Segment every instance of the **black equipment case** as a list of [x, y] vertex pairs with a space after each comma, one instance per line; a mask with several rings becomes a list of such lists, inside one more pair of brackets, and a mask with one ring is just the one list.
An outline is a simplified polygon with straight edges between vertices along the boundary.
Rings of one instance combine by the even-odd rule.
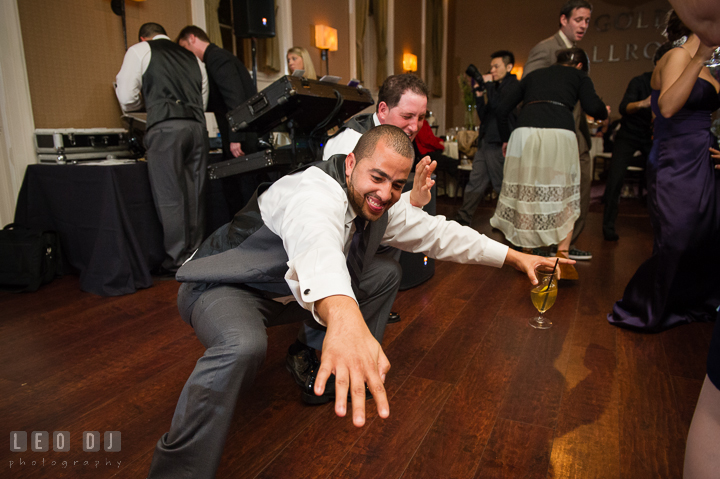
[[[234, 131], [248, 130], [256, 132], [260, 136], [292, 120], [292, 124], [287, 127], [288, 130], [294, 129], [295, 134], [308, 134], [324, 123], [328, 128], [340, 124], [362, 110], [374, 104], [370, 91], [361, 87], [355, 87], [290, 76], [283, 76], [228, 114], [229, 127]], [[337, 112], [331, 120], [327, 121], [336, 108]]]
[[292, 169], [293, 163], [300, 164], [306, 164], [314, 161], [308, 149], [297, 149], [295, 161], [293, 161], [293, 153], [290, 147], [283, 147], [272, 150], [268, 149], [229, 160], [214, 163], [208, 166], [208, 171], [209, 179], [213, 180], [239, 174], [246, 173], [266, 168], [279, 167], [285, 167]]

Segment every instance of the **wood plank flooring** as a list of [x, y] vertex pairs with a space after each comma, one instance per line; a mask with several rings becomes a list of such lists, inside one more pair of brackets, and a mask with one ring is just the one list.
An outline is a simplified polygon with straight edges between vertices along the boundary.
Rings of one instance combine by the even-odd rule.
[[[370, 407], [366, 427], [354, 428], [349, 418], [336, 418], [331, 405], [306, 407], [284, 365], [285, 351], [296, 335], [296, 324], [269, 329], [269, 350], [253, 391], [238, 402], [218, 478], [626, 478], [681, 478], [686, 435], [703, 379], [712, 324], [692, 324], [654, 335], [632, 333], [609, 326], [604, 318], [639, 264], [650, 255], [652, 235], [647, 214], [637, 200], [623, 200], [618, 225], [619, 243], [608, 243], [601, 237], [601, 207], [594, 205], [579, 246], [593, 252], [592, 261], [577, 265], [581, 280], [561, 287], [556, 305], [547, 314], [555, 326], [546, 332], [532, 329], [526, 322], [533, 312], [527, 280], [516, 271], [438, 262], [435, 276], [423, 285], [399, 294], [395, 306], [403, 321], [388, 326], [382, 345], [392, 365], [386, 384], [391, 400], [391, 417], [382, 421]], [[104, 298], [79, 291], [77, 277], [65, 276], [31, 294], [0, 294], [0, 478], [142, 478], [147, 473], [156, 441], [168, 428], [179, 392], [203, 349], [191, 329], [179, 319], [175, 304], [178, 282], [158, 280], [153, 287], [128, 296]], [[10, 453], [10, 431], [70, 431], [71, 451]], [[121, 452], [82, 452], [82, 431], [121, 431]], [[495, 239], [503, 238], [487, 224], [494, 208], [484, 203], [475, 216], [474, 227]], [[453, 215], [460, 201], [440, 198], [438, 213]]]

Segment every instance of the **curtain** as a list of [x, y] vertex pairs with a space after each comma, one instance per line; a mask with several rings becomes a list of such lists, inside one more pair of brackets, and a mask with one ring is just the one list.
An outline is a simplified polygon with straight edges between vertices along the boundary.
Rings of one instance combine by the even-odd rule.
[[388, 15], [388, 0], [371, 0], [373, 13], [375, 20], [377, 44], [377, 70], [376, 81], [378, 86], [382, 85], [387, 76], [387, 60], [388, 56], [387, 47]]
[[221, 46], [223, 45], [218, 16], [218, 8], [221, 0], [205, 0], [206, 32], [211, 42]]
[[280, 31], [277, 27], [278, 23], [277, 21], [279, 10], [277, 4], [277, 0], [275, 0], [276, 37], [267, 38], [260, 41], [264, 43], [264, 62], [263, 69], [267, 71], [277, 72], [281, 70], [282, 66], [279, 49], [279, 37]]
[[428, 24], [426, 30], [426, 43], [429, 47], [427, 54], [427, 58], [424, 66], [426, 74], [427, 83], [431, 93], [435, 97], [442, 97], [442, 62], [443, 40], [443, 0], [427, 0], [427, 9], [426, 16]]
[[369, 0], [355, 0], [356, 22], [356, 53], [357, 79], [363, 82], [364, 41], [365, 32], [369, 11]]

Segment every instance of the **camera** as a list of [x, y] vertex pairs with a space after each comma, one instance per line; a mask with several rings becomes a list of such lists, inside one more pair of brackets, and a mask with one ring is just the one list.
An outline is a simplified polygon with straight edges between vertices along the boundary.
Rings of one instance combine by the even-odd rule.
[[474, 64], [470, 64], [466, 69], [465, 73], [473, 79], [474, 79], [478, 86], [477, 87], [478, 89], [483, 90], [485, 89], [484, 84], [483, 76], [482, 75]]

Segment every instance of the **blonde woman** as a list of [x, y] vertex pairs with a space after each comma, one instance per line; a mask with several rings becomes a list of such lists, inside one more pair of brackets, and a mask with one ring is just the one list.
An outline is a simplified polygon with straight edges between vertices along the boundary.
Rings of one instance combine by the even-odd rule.
[[310, 79], [316, 80], [317, 77], [313, 62], [308, 52], [304, 47], [294, 46], [287, 51], [287, 58], [288, 68], [291, 74], [297, 70], [304, 70], [304, 77]]

